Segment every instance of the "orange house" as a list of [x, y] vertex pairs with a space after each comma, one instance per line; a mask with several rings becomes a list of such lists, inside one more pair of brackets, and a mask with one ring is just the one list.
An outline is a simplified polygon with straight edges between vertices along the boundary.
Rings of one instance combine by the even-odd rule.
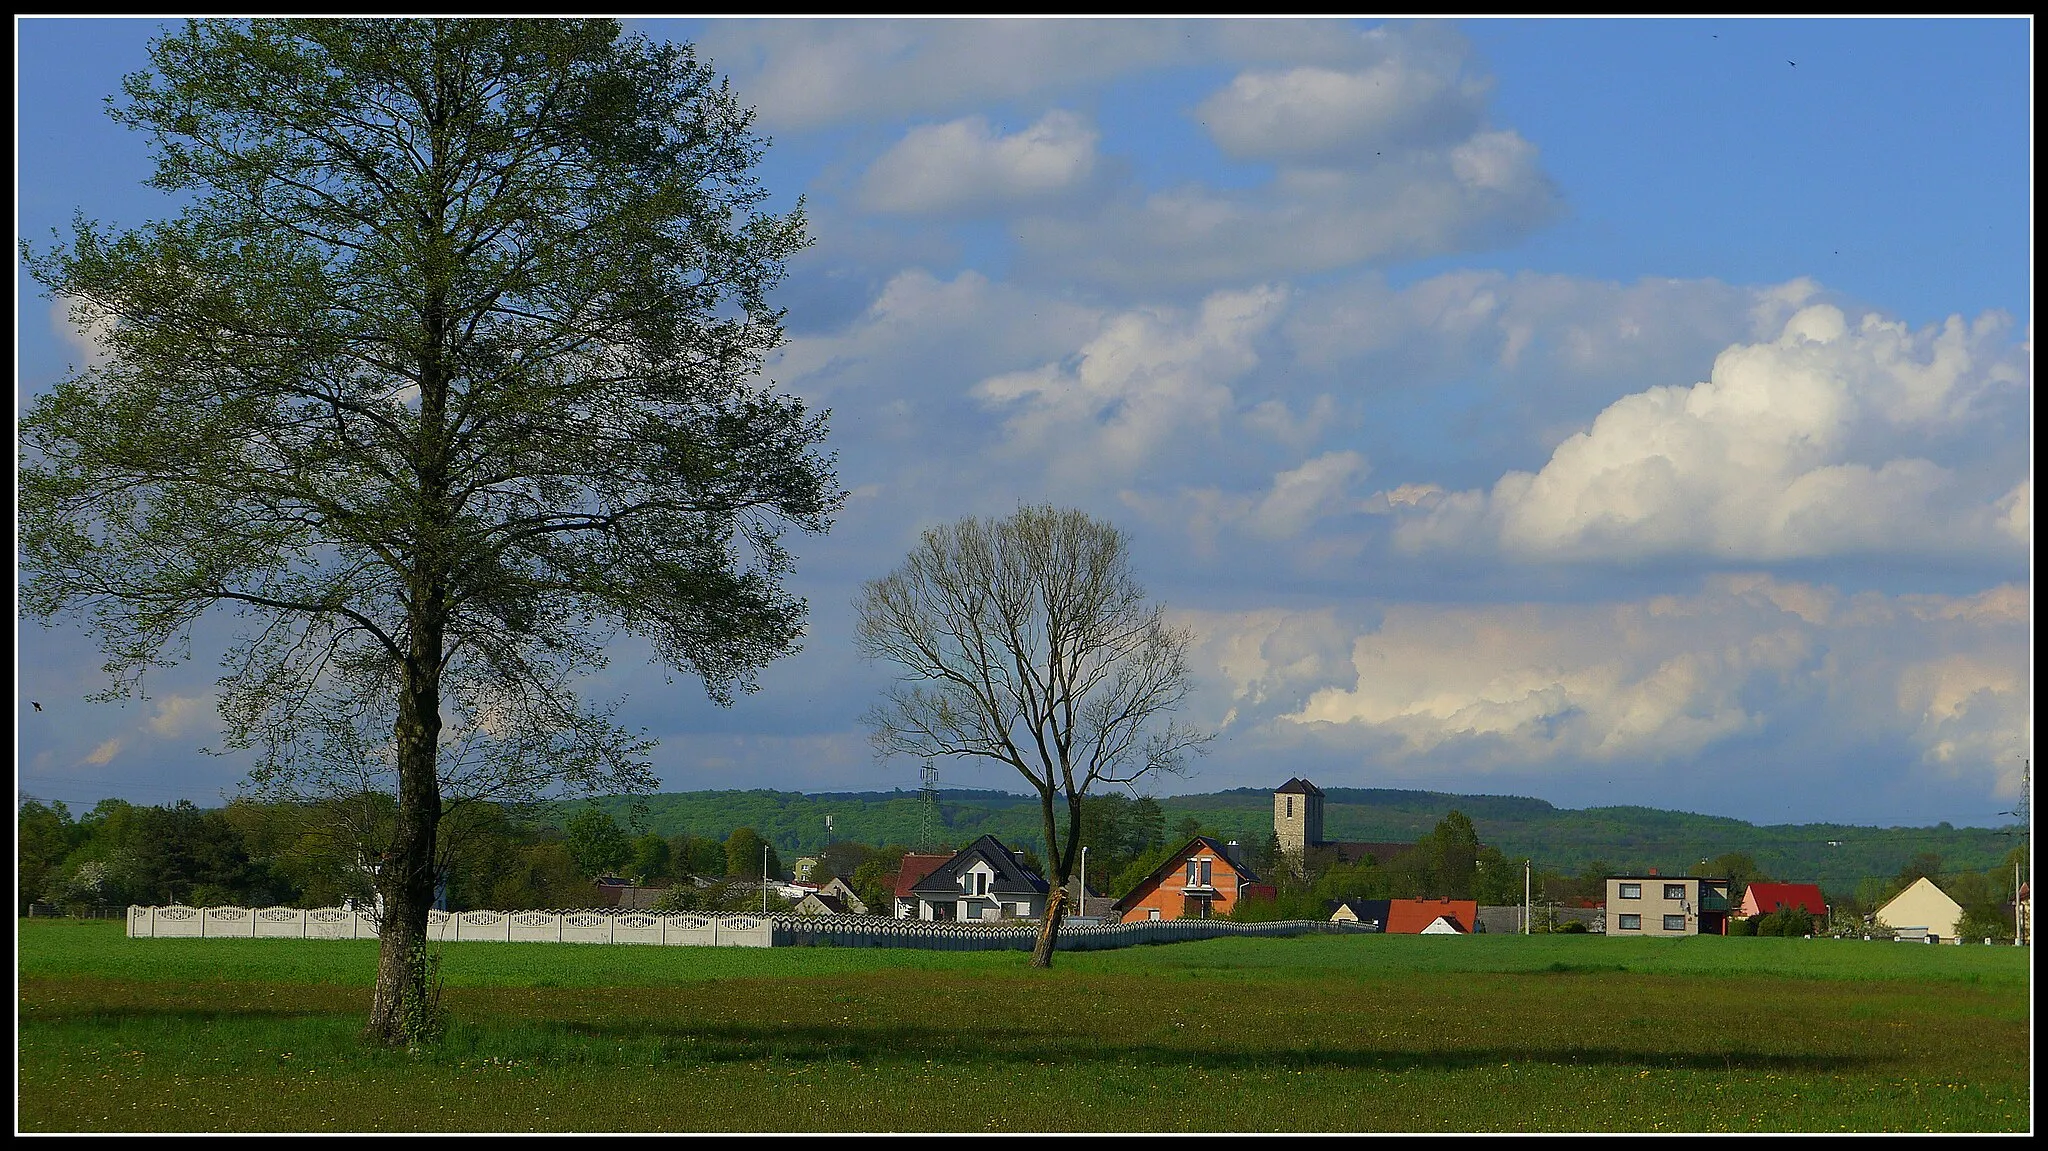
[[1231, 913], [1240, 898], [1257, 895], [1272, 897], [1272, 886], [1260, 883], [1257, 876], [1244, 864], [1238, 844], [1222, 844], [1205, 836], [1196, 836], [1126, 895], [1111, 906], [1119, 922], [1222, 916]]

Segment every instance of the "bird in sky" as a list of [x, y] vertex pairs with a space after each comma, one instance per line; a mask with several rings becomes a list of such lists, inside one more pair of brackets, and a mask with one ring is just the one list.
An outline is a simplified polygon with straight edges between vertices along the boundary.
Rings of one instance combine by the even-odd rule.
[[31, 701], [33, 709], [39, 712], [43, 710], [42, 706], [39, 702]]
[[1796, 67], [1796, 62], [1788, 60], [1788, 65]]

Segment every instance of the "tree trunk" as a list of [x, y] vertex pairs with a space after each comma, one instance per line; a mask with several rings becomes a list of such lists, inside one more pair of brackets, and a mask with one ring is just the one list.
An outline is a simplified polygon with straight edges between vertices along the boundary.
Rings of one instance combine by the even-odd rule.
[[[440, 805], [436, 758], [440, 725], [438, 659], [413, 661], [401, 699], [396, 728], [399, 791], [394, 842], [378, 866], [377, 887], [383, 901], [383, 917], [379, 927], [380, 953], [375, 994], [365, 1037], [374, 1042], [395, 1046], [407, 1043], [407, 1004], [425, 992], [415, 960], [425, 941], [428, 915], [433, 901], [436, 875], [435, 854]], [[426, 646], [437, 652], [440, 645], [436, 636]]]
[[1060, 925], [1065, 913], [1066, 895], [1063, 883], [1052, 888], [1029, 965], [1036, 968], [1047, 968], [1051, 967]]

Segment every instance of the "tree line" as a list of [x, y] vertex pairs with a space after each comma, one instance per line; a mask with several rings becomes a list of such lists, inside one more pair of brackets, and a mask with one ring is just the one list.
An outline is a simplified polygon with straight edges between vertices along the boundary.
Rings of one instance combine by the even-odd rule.
[[[240, 800], [205, 810], [184, 799], [172, 805], [143, 806], [109, 798], [77, 816], [62, 802], [26, 799], [17, 810], [18, 914], [34, 902], [69, 909], [128, 905], [263, 906], [323, 907], [374, 901], [379, 861], [357, 828], [363, 807], [395, 819], [395, 805], [386, 795], [357, 796], [349, 813], [336, 811], [344, 802], [289, 804]], [[597, 878], [615, 876], [656, 886], [702, 878], [719, 889], [740, 881], [759, 884], [765, 845], [769, 876], [785, 875], [780, 855], [750, 827], [735, 828], [726, 838], [631, 833], [603, 812], [588, 807], [564, 821], [508, 805], [472, 803], [441, 823], [435, 868], [437, 900], [451, 910], [567, 909], [593, 906]]]

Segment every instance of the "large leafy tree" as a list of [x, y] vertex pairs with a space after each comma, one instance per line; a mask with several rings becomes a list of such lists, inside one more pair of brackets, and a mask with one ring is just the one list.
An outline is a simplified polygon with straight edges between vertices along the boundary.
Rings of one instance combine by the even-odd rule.
[[1083, 832], [1083, 802], [1094, 787], [1179, 771], [1186, 755], [1211, 737], [1172, 719], [1190, 689], [1189, 633], [1169, 626], [1132, 571], [1130, 542], [1114, 525], [1071, 509], [1028, 507], [1000, 520], [971, 517], [931, 528], [896, 571], [865, 584], [857, 601], [859, 646], [865, 655], [899, 665], [902, 678], [868, 718], [878, 750], [926, 758], [943, 755], [986, 759], [1016, 769], [1039, 799], [1051, 893], [1030, 963], [1050, 967]]
[[102, 359], [37, 398], [21, 423], [20, 534], [24, 611], [43, 618], [75, 611], [98, 633], [115, 694], [137, 690], [143, 671], [181, 659], [190, 627], [210, 609], [233, 608], [247, 623], [221, 681], [228, 746], [258, 751], [257, 782], [276, 794], [386, 790], [397, 809], [365, 851], [387, 910], [369, 1036], [400, 1042], [406, 1000], [422, 993], [420, 946], [439, 868], [435, 848], [445, 803], [651, 787], [644, 746], [575, 690], [614, 633], [628, 632], [723, 703], [799, 639], [805, 605], [784, 591], [786, 530], [824, 531], [840, 497], [822, 442], [824, 419], [758, 382], [763, 357], [781, 341], [781, 314], [766, 303], [788, 257], [807, 244], [801, 210], [770, 214], [752, 170], [762, 152], [747, 110], [688, 47], [655, 45], [604, 20], [192, 21], [151, 44], [152, 69], [128, 77], [111, 114], [151, 142], [157, 188], [186, 197], [181, 216], [122, 232], [83, 219], [50, 251], [23, 250], [32, 273], [100, 343]]

